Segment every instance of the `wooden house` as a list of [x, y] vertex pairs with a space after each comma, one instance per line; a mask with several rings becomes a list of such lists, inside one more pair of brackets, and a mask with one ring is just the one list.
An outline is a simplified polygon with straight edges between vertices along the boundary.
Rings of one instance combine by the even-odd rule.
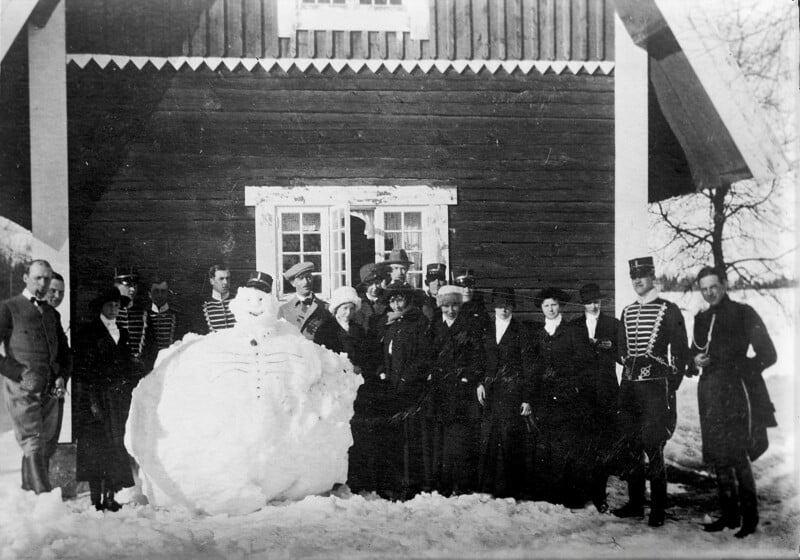
[[110, 281], [115, 265], [135, 266], [145, 278], [169, 278], [178, 307], [192, 311], [209, 288], [205, 272], [212, 262], [228, 262], [238, 284], [255, 268], [274, 275], [280, 296], [292, 288], [279, 280], [281, 271], [300, 258], [316, 262], [321, 296], [340, 285], [356, 283], [360, 265], [382, 259], [393, 248], [404, 247], [416, 264], [409, 276], [419, 285], [425, 264], [444, 261], [449, 269], [474, 268], [481, 289], [510, 285], [520, 290], [523, 312], [535, 311], [526, 295], [551, 284], [573, 291], [592, 280], [620, 303], [630, 298], [626, 259], [647, 253], [646, 202], [693, 191], [699, 185], [748, 177], [767, 178], [783, 165], [733, 66], [718, 51], [703, 49], [704, 36], [688, 22], [687, 4], [670, 0], [432, 0], [3, 0], [0, 129], [2, 135], [0, 213], [33, 231], [69, 276], [72, 317], [82, 317], [91, 296]]

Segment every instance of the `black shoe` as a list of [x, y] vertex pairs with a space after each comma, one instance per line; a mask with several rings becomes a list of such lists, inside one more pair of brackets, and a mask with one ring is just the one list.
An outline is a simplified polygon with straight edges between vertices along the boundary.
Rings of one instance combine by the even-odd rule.
[[721, 517], [710, 523], [704, 525], [704, 532], [718, 532], [723, 530], [727, 528], [733, 529], [740, 526], [740, 520], [737, 518], [731, 518]]
[[644, 510], [643, 506], [633, 504], [629, 502], [629, 503], [620, 508], [613, 510], [613, 514], [618, 517], [623, 518], [629, 518], [633, 517], [644, 518]]
[[742, 525], [741, 529], [736, 533], [734, 535], [735, 537], [740, 539], [746, 537], [751, 534], [755, 533], [757, 529], [757, 524], [746, 523]]
[[659, 509], [653, 508], [650, 512], [648, 522], [649, 527], [660, 527], [664, 525], [665, 519], [665, 513], [663, 509]]
[[609, 507], [607, 503], [604, 501], [595, 501], [594, 505], [598, 513], [603, 514], [607, 513], [609, 511]]

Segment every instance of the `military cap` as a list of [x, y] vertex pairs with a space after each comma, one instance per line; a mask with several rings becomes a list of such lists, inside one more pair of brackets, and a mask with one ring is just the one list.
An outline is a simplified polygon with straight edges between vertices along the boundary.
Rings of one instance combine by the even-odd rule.
[[474, 287], [476, 283], [474, 273], [472, 269], [461, 269], [458, 273], [454, 275], [453, 283], [458, 286], [465, 287]]
[[655, 275], [655, 268], [653, 258], [652, 256], [643, 256], [645, 257], [640, 257], [629, 260], [630, 277], [634, 278], [651, 275]]
[[446, 265], [442, 263], [432, 263], [427, 265], [426, 270], [426, 284], [432, 280], [437, 279], [441, 281], [445, 281], [447, 277], [446, 274]]
[[266, 293], [271, 293], [273, 284], [273, 278], [269, 274], [258, 271], [254, 271], [250, 276], [245, 285], [247, 287], [257, 289]]
[[114, 272], [114, 282], [128, 286], [130, 286], [138, 282], [139, 278], [138, 274], [133, 267], [115, 267]]

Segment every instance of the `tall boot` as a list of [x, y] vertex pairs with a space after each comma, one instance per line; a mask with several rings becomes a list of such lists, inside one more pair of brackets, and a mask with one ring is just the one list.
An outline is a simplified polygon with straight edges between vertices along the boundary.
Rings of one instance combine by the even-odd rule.
[[105, 508], [102, 497], [102, 481], [98, 479], [93, 479], [89, 481], [90, 495], [92, 505], [94, 506], [96, 510], [101, 511]]
[[615, 516], [624, 518], [629, 517], [644, 517], [644, 511], [645, 478], [642, 471], [638, 469], [629, 475], [627, 483], [629, 499], [628, 503], [621, 508], [613, 510]]
[[715, 521], [704, 526], [705, 532], [716, 532], [721, 531], [726, 528], [738, 528], [741, 522], [740, 518], [736, 488], [734, 469], [730, 467], [718, 467], [715, 469], [717, 477], [718, 491], [722, 516]]
[[32, 490], [31, 481], [30, 470], [30, 466], [29, 462], [23, 454], [21, 462], [21, 467], [22, 489], [26, 491]]
[[759, 521], [756, 487], [750, 462], [751, 461], [747, 460], [734, 468], [738, 483], [738, 495], [740, 510], [742, 517], [742, 527], [734, 536], [738, 538], [742, 538], [755, 532]]
[[665, 519], [665, 513], [667, 493], [667, 482], [665, 478], [660, 477], [650, 481], [651, 495], [651, 509], [648, 521], [648, 525], [652, 527], [658, 527], [663, 526]]
[[42, 451], [36, 451], [31, 455], [27, 455], [23, 457], [23, 462], [28, 464], [23, 466], [23, 473], [27, 468], [28, 479], [28, 483], [31, 490], [38, 494], [51, 491], [51, 487], [48, 474], [46, 468], [46, 461]]

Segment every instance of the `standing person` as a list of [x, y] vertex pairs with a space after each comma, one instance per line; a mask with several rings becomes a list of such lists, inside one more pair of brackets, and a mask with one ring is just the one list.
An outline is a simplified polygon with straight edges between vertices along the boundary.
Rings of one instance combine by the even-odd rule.
[[[756, 487], [751, 464], [766, 448], [766, 428], [776, 426], [773, 408], [761, 373], [777, 361], [777, 354], [763, 321], [750, 306], [732, 301], [727, 294], [727, 280], [724, 271], [705, 266], [699, 273], [697, 279], [703, 297], [710, 307], [696, 315], [694, 325], [692, 370], [701, 372], [698, 388], [698, 398], [704, 462], [713, 466], [716, 473], [722, 516], [706, 526], [705, 531], [714, 532], [742, 526], [735, 536], [740, 539], [755, 532], [759, 520]], [[753, 357], [747, 357], [750, 346], [753, 350]]]
[[433, 264], [428, 264], [426, 270], [425, 283], [427, 291], [423, 300], [422, 309], [428, 320], [432, 322], [441, 318], [441, 310], [437, 305], [437, 294], [440, 288], [446, 284], [446, 265], [442, 263], [435, 263]]
[[442, 318], [433, 325], [433, 338], [432, 347], [433, 363], [431, 381], [434, 394], [438, 394], [437, 405], [441, 428], [441, 472], [440, 491], [445, 495], [466, 493], [477, 489], [477, 480], [480, 425], [480, 408], [476, 395], [479, 379], [483, 369], [482, 333], [460, 313], [462, 298], [461, 290], [453, 285], [440, 288], [436, 301], [442, 312]]
[[404, 249], [393, 249], [386, 260], [382, 263], [387, 269], [389, 276], [389, 282], [406, 282], [407, 277], [407, 273], [413, 264]]
[[230, 282], [230, 270], [225, 265], [215, 264], [210, 267], [208, 273], [208, 281], [212, 288], [211, 295], [205, 299], [202, 305], [202, 310], [207, 330], [207, 333], [215, 332], [221, 330], [232, 328], [236, 323], [234, 315], [229, 308], [229, 304], [231, 299]]
[[47, 466], [47, 446], [56, 429], [58, 404], [52, 389], [64, 389], [62, 373], [69, 367], [69, 350], [56, 312], [45, 300], [52, 275], [52, 268], [46, 260], [36, 259], [28, 265], [23, 276], [25, 287], [21, 294], [0, 302], [0, 338], [5, 350], [5, 355], [0, 355], [0, 372], [4, 377], [5, 400], [17, 441], [23, 452], [21, 473], [23, 490], [32, 490], [37, 494], [51, 490]]
[[585, 433], [590, 419], [585, 415], [590, 406], [592, 390], [590, 369], [593, 358], [588, 343], [577, 330], [563, 319], [562, 306], [570, 299], [568, 294], [557, 288], [550, 287], [542, 290], [536, 295], [536, 304], [544, 313], [545, 323], [537, 325], [532, 332], [533, 372], [533, 412], [537, 429], [536, 453], [533, 477], [535, 481], [534, 490], [545, 500], [575, 508], [583, 508], [587, 497], [593, 459], [589, 455]]
[[[362, 301], [353, 287], [343, 286], [333, 291], [329, 305], [332, 316], [321, 324], [314, 337], [314, 342], [338, 353], [345, 353], [353, 365], [355, 373], [367, 377], [373, 372], [368, 371], [371, 360], [366, 343], [364, 329], [354, 320]], [[365, 429], [364, 414], [364, 394], [361, 389], [362, 385], [359, 389], [354, 406], [354, 416], [351, 421], [353, 444], [348, 453], [348, 473], [347, 484], [352, 492], [358, 492], [369, 488], [370, 473], [368, 472], [369, 434]]]
[[[57, 420], [56, 427], [52, 437], [47, 444], [46, 456], [48, 467], [51, 458], [56, 452], [63, 420], [64, 400], [66, 393], [66, 387], [72, 368], [72, 355], [69, 350], [66, 354], [66, 361], [55, 381], [53, 394], [58, 401]], [[65, 294], [65, 282], [63, 276], [54, 271], [46, 297], [48, 303], [55, 311], [59, 325], [61, 325], [61, 317], [57, 309], [63, 301]], [[68, 340], [62, 326], [59, 330], [59, 345], [69, 349]]]
[[137, 298], [138, 293], [139, 277], [136, 271], [129, 267], [119, 267], [115, 269], [114, 283], [121, 295], [127, 299], [127, 305], [121, 308], [117, 320], [118, 327], [125, 329], [129, 335], [128, 342], [131, 356], [135, 363], [141, 370], [142, 375], [147, 372], [143, 370], [148, 367], [144, 362], [151, 361], [145, 354], [145, 333], [147, 329], [147, 310]]
[[295, 294], [279, 308], [279, 318], [284, 318], [291, 324], [297, 327], [306, 338], [313, 341], [317, 330], [324, 321], [330, 318], [327, 302], [317, 298], [313, 288], [314, 284], [313, 274], [314, 270], [314, 264], [310, 262], [299, 262], [284, 272], [283, 277], [295, 287]]
[[527, 492], [525, 485], [525, 440], [532, 412], [532, 383], [533, 367], [530, 342], [531, 336], [527, 327], [514, 317], [516, 302], [514, 288], [495, 288], [492, 293], [492, 305], [495, 315], [484, 337], [485, 365], [485, 374], [477, 389], [477, 398], [483, 409], [479, 475], [481, 492], [486, 492], [498, 497], [522, 498]]
[[491, 322], [482, 298], [476, 291], [476, 279], [474, 273], [471, 269], [463, 269], [454, 276], [453, 285], [462, 288], [463, 303], [461, 307], [461, 311], [469, 322], [474, 324], [481, 333], [485, 333]]
[[421, 446], [417, 413], [425, 384], [430, 348], [428, 333], [429, 323], [414, 302], [415, 289], [406, 282], [395, 281], [388, 285], [382, 297], [391, 309], [385, 316], [386, 324], [381, 343], [383, 362], [379, 370], [380, 394], [375, 403], [375, 413], [387, 420], [376, 428], [373, 440], [376, 445], [372, 452], [380, 458], [380, 464], [376, 466], [381, 477], [378, 490], [384, 497], [395, 498], [410, 497], [422, 483]]
[[182, 314], [172, 306], [169, 300], [171, 293], [167, 280], [156, 276], [151, 282], [149, 294], [151, 303], [147, 310], [146, 320], [147, 324], [145, 335], [146, 339], [143, 354], [146, 365], [146, 371], [151, 370], [159, 351], [167, 348], [182, 337], [185, 332], [185, 327]]
[[[622, 312], [619, 342], [619, 350], [624, 368], [619, 393], [617, 422], [618, 428], [618, 446], [622, 453], [619, 459], [627, 480], [629, 499], [628, 504], [612, 512], [619, 517], [644, 517], [645, 480], [650, 479], [651, 508], [647, 524], [653, 528], [664, 525], [667, 494], [667, 479], [664, 458], [664, 447], [676, 426], [676, 392], [685, 372], [689, 354], [685, 324], [680, 309], [674, 304], [661, 298], [654, 284], [655, 270], [652, 257], [640, 257], [629, 261], [630, 274], [637, 301], [625, 307]], [[649, 461], [645, 469], [645, 457]]]
[[585, 412], [591, 417], [587, 433], [589, 448], [595, 458], [590, 491], [591, 498], [598, 512], [607, 513], [606, 490], [608, 475], [608, 462], [616, 433], [615, 423], [619, 385], [617, 380], [616, 366], [618, 354], [617, 345], [620, 323], [616, 318], [601, 313], [602, 300], [603, 296], [598, 285], [593, 282], [581, 287], [579, 292], [581, 303], [584, 307], [584, 315], [575, 318], [571, 323], [589, 343], [593, 356], [591, 371], [591, 393], [589, 397], [591, 408]]
[[384, 314], [386, 310], [386, 306], [380, 301], [381, 283], [387, 276], [381, 263], [369, 263], [362, 266], [359, 272], [360, 278], [360, 282], [356, 289], [359, 294], [361, 300], [361, 304], [356, 313], [354, 320], [359, 323], [366, 333], [370, 332], [371, 325], [376, 319], [372, 318]]
[[131, 362], [127, 331], [117, 326], [116, 319], [119, 309], [128, 303], [117, 289], [110, 288], [99, 295], [90, 305], [94, 318], [79, 330], [75, 343], [75, 379], [80, 388], [80, 398], [76, 408], [77, 459], [76, 480], [89, 482], [91, 502], [97, 510], [117, 511], [122, 507], [114, 498], [117, 491], [134, 485], [129, 456], [124, 445], [125, 426], [130, 406], [132, 391], [137, 379]]

